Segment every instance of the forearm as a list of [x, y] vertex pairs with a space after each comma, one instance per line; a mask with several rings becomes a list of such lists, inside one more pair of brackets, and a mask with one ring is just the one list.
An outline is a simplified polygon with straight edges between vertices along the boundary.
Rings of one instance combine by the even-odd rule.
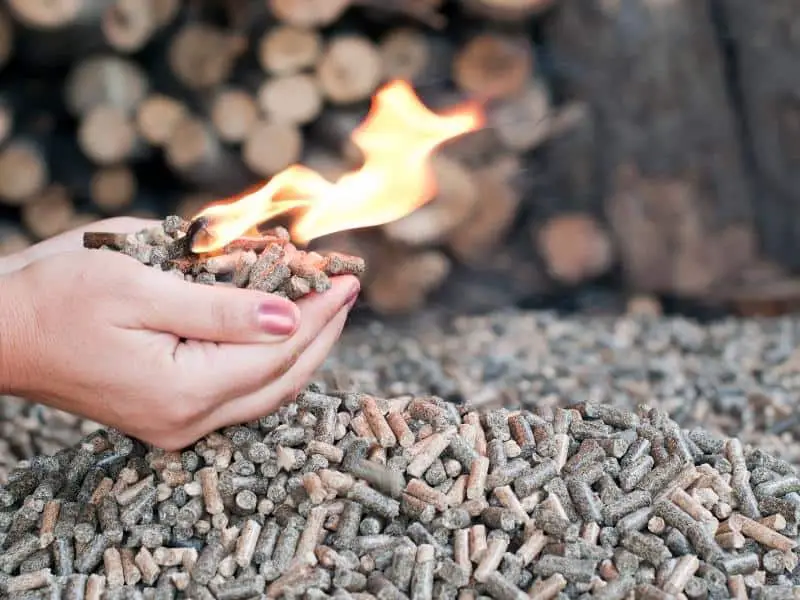
[[26, 297], [22, 272], [17, 270], [0, 275], [0, 394], [18, 394], [23, 391], [28, 369], [27, 362], [25, 358], [33, 330], [34, 322], [31, 318], [32, 304], [31, 299]]

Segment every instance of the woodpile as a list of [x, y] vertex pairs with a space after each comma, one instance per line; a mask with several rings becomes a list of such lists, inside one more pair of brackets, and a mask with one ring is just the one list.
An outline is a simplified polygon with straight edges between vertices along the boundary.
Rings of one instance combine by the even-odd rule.
[[350, 139], [380, 85], [394, 79], [408, 80], [431, 110], [444, 110], [466, 100], [479, 100], [485, 108], [487, 127], [449, 142], [433, 158], [439, 191], [431, 202], [401, 220], [377, 228], [328, 236], [313, 247], [362, 255], [371, 267], [364, 280], [365, 297], [373, 309], [384, 314], [406, 313], [433, 301], [466, 310], [509, 305], [607, 279], [625, 293], [699, 298], [735, 294], [743, 272], [763, 268], [786, 280], [781, 267], [800, 267], [793, 226], [799, 192], [800, 106], [796, 78], [786, 76], [800, 57], [800, 41], [778, 32], [797, 19], [788, 0], [774, 0], [763, 8], [741, 0], [721, 0], [713, 14], [706, 1], [632, 2], [533, 0], [230, 0], [224, 2], [164, 0], [7, 0], [0, 15], [0, 255], [91, 220], [121, 214], [191, 217], [207, 202], [238, 194], [300, 162], [333, 179], [359, 166], [360, 152]]

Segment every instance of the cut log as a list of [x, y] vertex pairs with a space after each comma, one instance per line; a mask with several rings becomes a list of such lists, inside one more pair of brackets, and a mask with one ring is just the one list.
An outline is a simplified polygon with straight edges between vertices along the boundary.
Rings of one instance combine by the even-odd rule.
[[90, 22], [98, 21], [107, 3], [107, 0], [7, 0], [7, 5], [12, 15], [21, 23], [35, 30], [54, 30], [71, 28]]
[[383, 230], [389, 239], [412, 246], [423, 246], [441, 244], [449, 234], [464, 225], [466, 220], [472, 213], [479, 198], [476, 183], [470, 171], [456, 161], [445, 156], [435, 155], [432, 162], [438, 190], [434, 199], [405, 217], [383, 226]]
[[141, 50], [150, 40], [159, 27], [157, 3], [161, 0], [114, 0], [112, 4], [104, 11], [101, 23], [102, 32], [109, 46], [119, 52], [129, 54]]
[[149, 81], [142, 67], [128, 59], [112, 55], [97, 55], [79, 61], [71, 70], [65, 82], [64, 92], [66, 106], [70, 113], [77, 117], [84, 115], [94, 108], [101, 105], [117, 107], [126, 113], [131, 113], [145, 97], [149, 88]]
[[6, 65], [12, 57], [14, 50], [15, 35], [14, 24], [8, 13], [5, 9], [0, 9], [0, 70]]
[[42, 145], [31, 139], [19, 138], [10, 141], [0, 152], [0, 202], [9, 205], [19, 205], [24, 203], [36, 194], [43, 190], [50, 180], [50, 172], [45, 151]]
[[258, 107], [253, 97], [248, 91], [238, 88], [223, 88], [215, 92], [210, 111], [211, 121], [220, 139], [225, 142], [232, 143], [241, 143], [247, 136], [259, 117]]
[[532, 81], [520, 94], [505, 98], [489, 108], [487, 116], [487, 125], [495, 130], [500, 141], [510, 150], [523, 152], [536, 147], [549, 137], [551, 128], [552, 110], [549, 91], [543, 81], [538, 78]]
[[215, 134], [210, 125], [200, 118], [189, 115], [177, 122], [164, 146], [165, 157], [168, 165], [181, 179], [190, 184], [205, 188], [209, 192], [227, 194], [234, 193], [246, 187], [251, 178], [236, 153], [226, 148]]
[[414, 251], [402, 246], [387, 245], [379, 257], [371, 257], [370, 263], [375, 277], [367, 284], [364, 295], [372, 309], [381, 314], [388, 315], [404, 314], [422, 307], [430, 294], [442, 285], [451, 269], [451, 262], [443, 253], [435, 250], [422, 250]]
[[351, 0], [267, 0], [272, 13], [278, 20], [297, 27], [310, 28], [321, 28], [332, 24], [338, 20], [351, 4]]
[[270, 29], [261, 37], [257, 50], [257, 57], [262, 68], [269, 73], [279, 75], [293, 74], [315, 66], [322, 53], [323, 42], [319, 33], [312, 29], [296, 27], [289, 25], [279, 25]]
[[591, 215], [579, 213], [557, 215], [532, 231], [533, 242], [546, 267], [548, 274], [560, 283], [572, 286], [597, 277], [605, 273], [611, 268], [613, 261], [613, 248], [606, 230]]
[[380, 41], [379, 50], [381, 56], [384, 78], [388, 80], [395, 79], [407, 80], [416, 86], [429, 86], [437, 89], [449, 80], [454, 51], [453, 45], [450, 39], [444, 36], [427, 33], [415, 28], [403, 27], [392, 30]]
[[90, 181], [90, 190], [91, 200], [98, 210], [104, 214], [120, 214], [132, 204], [137, 192], [137, 178], [131, 169], [125, 166], [114, 166], [101, 169], [93, 174]]
[[190, 89], [195, 90], [209, 89], [221, 84], [231, 75], [236, 61], [245, 50], [247, 45], [246, 40], [225, 30], [207, 23], [198, 22], [185, 25], [172, 38], [167, 54], [167, 60], [170, 68], [177, 80]]
[[58, 184], [52, 184], [24, 204], [21, 210], [21, 222], [29, 233], [36, 239], [43, 240], [68, 230], [75, 215], [75, 207], [66, 189]]
[[400, 17], [407, 17], [434, 29], [441, 30], [447, 25], [447, 18], [439, 12], [443, 5], [445, 0], [351, 0], [351, 5], [362, 8], [372, 19], [385, 22], [394, 22]]
[[[726, 88], [722, 59], [708, 4], [691, 0], [610, 3], [600, 0], [563, 3], [545, 23], [544, 32], [555, 64], [571, 65], [562, 75], [565, 95], [587, 103], [598, 124], [594, 160], [599, 173], [603, 203], [626, 280], [632, 291], [698, 295], [709, 289], [730, 268], [720, 264], [709, 246], [715, 235], [729, 226], [751, 222], [753, 214], [742, 162], [742, 148]], [[600, 207], [593, 207], [591, 213], [600, 213]]]
[[532, 45], [529, 37], [517, 34], [490, 31], [476, 35], [461, 48], [453, 63], [453, 78], [460, 89], [477, 98], [489, 100], [513, 96], [521, 93], [531, 77], [534, 61]]
[[307, 74], [293, 74], [284, 76], [268, 78], [258, 91], [258, 103], [264, 113], [269, 120], [276, 122], [300, 125], [308, 124], [316, 118], [322, 110], [323, 100], [321, 92], [314, 77]]
[[741, 98], [744, 123], [750, 142], [755, 174], [755, 197], [757, 201], [758, 226], [763, 248], [768, 256], [793, 269], [800, 268], [800, 155], [800, 81], [796, 75], [800, 48], [800, 18], [796, 3], [789, 0], [773, 0], [769, 2], [751, 3], [740, 0], [722, 0], [719, 5], [725, 31], [735, 56], [737, 94]]
[[164, 28], [173, 22], [178, 15], [182, 6], [181, 0], [150, 0], [155, 21], [158, 28]]
[[192, 220], [204, 208], [210, 204], [221, 199], [206, 192], [197, 192], [182, 196], [178, 202], [175, 209], [176, 214], [187, 220]]
[[15, 109], [12, 98], [0, 96], [0, 146], [1, 148], [10, 137], [14, 129], [15, 123]]
[[317, 67], [317, 75], [320, 87], [327, 98], [334, 104], [348, 104], [366, 100], [372, 96], [383, 78], [381, 56], [374, 44], [365, 37], [350, 34], [337, 36], [329, 42]]
[[503, 244], [517, 214], [520, 201], [520, 196], [513, 182], [520, 169], [519, 161], [515, 155], [497, 157], [491, 165], [472, 171], [477, 200], [465, 221], [448, 236], [447, 245], [451, 253], [463, 264], [474, 267], [481, 267], [491, 263], [497, 251]]
[[133, 119], [121, 109], [111, 105], [100, 105], [87, 112], [81, 120], [77, 134], [78, 142], [85, 156], [98, 165], [114, 165], [141, 155], [144, 151], [143, 141], [139, 137]]
[[461, 5], [466, 13], [494, 20], [514, 22], [526, 19], [539, 15], [556, 4], [555, 0], [460, 0]]
[[286, 123], [262, 121], [253, 127], [242, 148], [242, 156], [246, 165], [255, 173], [264, 177], [270, 177], [298, 161], [302, 153], [303, 145], [303, 140], [301, 132], [296, 126]]
[[333, 107], [326, 108], [312, 124], [310, 128], [311, 132], [311, 137], [314, 141], [323, 145], [332, 151], [339, 153], [353, 166], [360, 165], [363, 161], [363, 155], [361, 151], [350, 139], [353, 132], [363, 120], [367, 113], [366, 110]]
[[188, 110], [182, 102], [165, 95], [157, 93], [148, 96], [142, 100], [137, 109], [136, 122], [138, 132], [147, 142], [156, 147], [161, 147], [167, 142], [177, 124], [188, 115]]

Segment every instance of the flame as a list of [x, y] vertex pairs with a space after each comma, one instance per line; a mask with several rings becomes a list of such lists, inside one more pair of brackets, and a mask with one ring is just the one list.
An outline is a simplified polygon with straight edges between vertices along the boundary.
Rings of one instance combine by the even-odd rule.
[[264, 185], [235, 199], [206, 207], [194, 218], [205, 217], [208, 222], [203, 235], [194, 239], [192, 249], [195, 253], [216, 251], [264, 222], [299, 208], [299, 214], [290, 227], [293, 241], [305, 244], [316, 238], [343, 230], [382, 225], [402, 218], [430, 201], [436, 195], [437, 187], [430, 160], [432, 153], [443, 142], [482, 127], [485, 120], [480, 103], [466, 103], [438, 115], [427, 110], [406, 81], [392, 81], [375, 94], [368, 116], [350, 137], [365, 156], [360, 169], [344, 174], [335, 182], [330, 182], [313, 170], [302, 165], [293, 165], [276, 175]]

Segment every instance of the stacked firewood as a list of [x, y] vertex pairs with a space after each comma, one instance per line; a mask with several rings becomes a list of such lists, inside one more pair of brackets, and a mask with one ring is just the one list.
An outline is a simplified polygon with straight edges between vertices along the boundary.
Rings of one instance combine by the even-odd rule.
[[[432, 110], [445, 109], [467, 99], [483, 102], [488, 127], [448, 143], [433, 157], [439, 192], [430, 204], [387, 226], [323, 238], [318, 246], [364, 256], [371, 267], [364, 283], [367, 302], [380, 313], [405, 313], [437, 298], [469, 307], [502, 305], [620, 272], [627, 290], [700, 296], [729, 283], [757, 262], [757, 241], [742, 142], [726, 86], [726, 66], [705, 3], [682, 0], [657, 8], [646, 3], [560, 2], [553, 0], [225, 0], [75, 0], [68, 2], [6, 0], [0, 20], [0, 255], [94, 219], [120, 214], [191, 217], [207, 202], [243, 192], [295, 163], [304, 163], [331, 179], [359, 166], [360, 152], [350, 139], [380, 85], [394, 79], [408, 80]], [[725, 8], [735, 19], [744, 3], [724, 0]]]

